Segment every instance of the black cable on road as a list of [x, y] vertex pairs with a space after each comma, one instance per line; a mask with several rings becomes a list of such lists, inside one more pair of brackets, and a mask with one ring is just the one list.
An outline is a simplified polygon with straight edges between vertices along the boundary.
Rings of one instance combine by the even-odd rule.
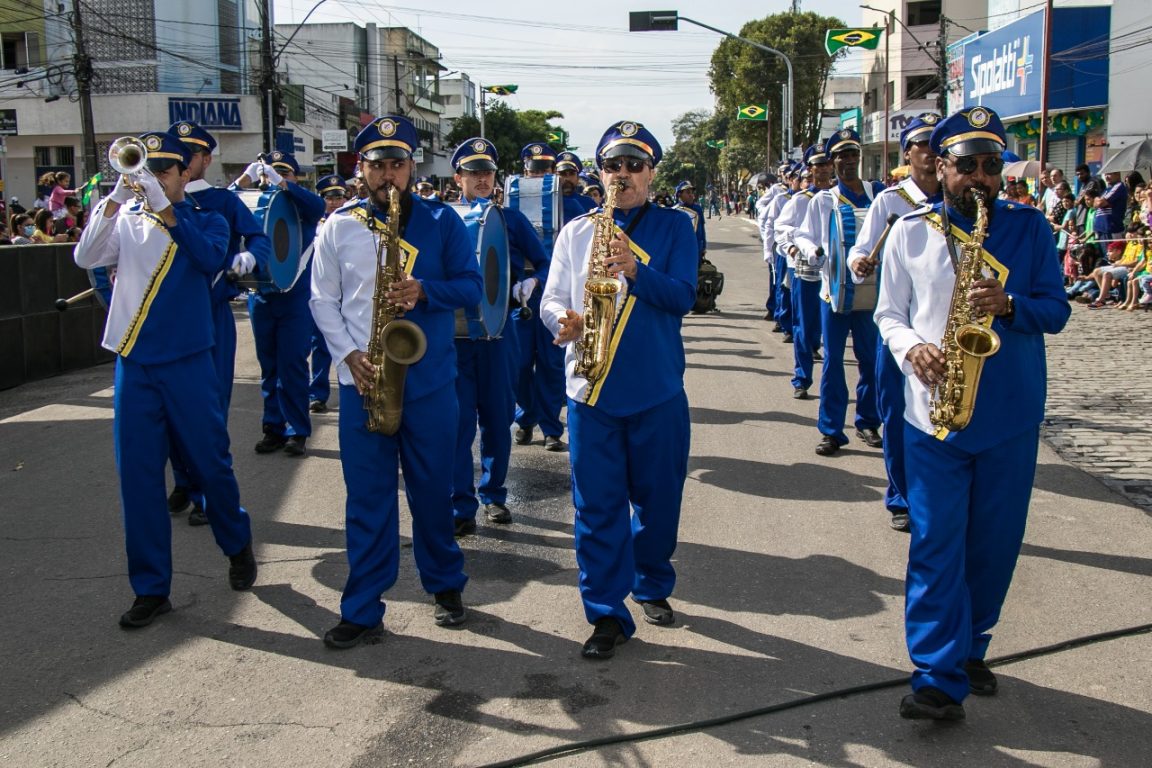
[[[835, 699], [906, 685], [911, 678], [903, 677], [839, 689], [772, 705], [714, 718], [700, 720], [631, 733], [602, 737], [559, 745], [497, 762], [485, 764], [477, 768], [513, 768], [535, 764], [612, 745], [638, 742], [709, 729], [747, 719], [763, 716]], [[1002, 666], [1038, 657], [1062, 652], [1101, 642], [1152, 632], [1152, 623], [1074, 638], [1053, 644], [998, 657], [987, 662], [990, 667]]]

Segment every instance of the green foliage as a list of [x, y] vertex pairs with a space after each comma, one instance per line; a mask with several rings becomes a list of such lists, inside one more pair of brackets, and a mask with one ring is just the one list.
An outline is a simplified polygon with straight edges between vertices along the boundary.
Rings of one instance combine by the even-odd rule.
[[[487, 106], [485, 118], [485, 135], [496, 147], [499, 158], [500, 171], [506, 174], [522, 173], [523, 167], [520, 158], [522, 147], [534, 142], [547, 143], [558, 151], [565, 148], [558, 143], [550, 143], [546, 141], [549, 134], [558, 132], [559, 126], [552, 125], [549, 121], [563, 118], [563, 114], [554, 110], [546, 111], [536, 110], [516, 111], [500, 101]], [[446, 139], [448, 146], [453, 149], [468, 138], [480, 136], [479, 118], [463, 117], [456, 121]]]
[[697, 110], [682, 114], [673, 121], [672, 130], [675, 141], [673, 146], [667, 149], [657, 171], [653, 186], [656, 191], [671, 191], [680, 181], [690, 180], [698, 190], [703, 190], [707, 184], [715, 179], [721, 150], [708, 147], [706, 142], [717, 137], [713, 135], [714, 116], [706, 110]]

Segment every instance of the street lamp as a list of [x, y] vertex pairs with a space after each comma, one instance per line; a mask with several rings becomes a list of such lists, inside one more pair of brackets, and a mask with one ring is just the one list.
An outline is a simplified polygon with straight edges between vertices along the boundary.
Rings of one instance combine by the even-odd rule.
[[630, 31], [677, 31], [679, 21], [684, 21], [717, 33], [729, 38], [743, 42], [782, 58], [786, 64], [787, 74], [786, 98], [782, 99], [784, 106], [782, 118], [786, 142], [783, 154], [787, 158], [793, 146], [793, 101], [794, 95], [793, 86], [794, 80], [792, 63], [788, 57], [780, 51], [762, 44], [686, 17], [680, 16], [677, 11], [650, 11], [648, 12], [630, 12]]

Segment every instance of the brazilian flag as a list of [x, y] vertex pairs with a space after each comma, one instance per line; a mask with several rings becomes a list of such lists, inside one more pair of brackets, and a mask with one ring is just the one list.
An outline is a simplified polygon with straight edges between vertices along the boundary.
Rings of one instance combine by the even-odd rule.
[[875, 50], [878, 46], [884, 28], [855, 28], [853, 29], [831, 29], [826, 32], [825, 47], [828, 54], [832, 55], [841, 48], [850, 47]]
[[716, 140], [706, 140], [705, 144], [709, 148], [717, 149], [721, 149], [725, 147], [726, 141], [722, 139]]
[[738, 110], [737, 120], [767, 121], [768, 109], [768, 105], [753, 104], [741, 105]]
[[504, 85], [493, 85], [484, 87], [483, 90], [487, 93], [505, 96], [515, 94], [518, 89], [518, 85], [514, 84], [508, 84]]
[[82, 191], [81, 199], [81, 203], [84, 208], [88, 208], [92, 194], [96, 191], [101, 180], [102, 174], [98, 172], [76, 191]]

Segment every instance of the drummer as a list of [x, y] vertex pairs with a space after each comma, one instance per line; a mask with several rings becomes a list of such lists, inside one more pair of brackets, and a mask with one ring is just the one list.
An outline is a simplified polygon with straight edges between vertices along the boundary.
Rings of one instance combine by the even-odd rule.
[[[309, 390], [309, 412], [319, 414], [328, 412], [327, 402], [330, 395], [330, 379], [331, 357], [322, 334], [313, 322], [312, 326], [310, 367], [311, 375]], [[339, 175], [333, 174], [319, 178], [317, 182], [317, 191], [323, 198], [325, 205], [325, 214], [317, 225], [317, 234], [329, 216], [344, 205], [347, 201], [347, 186]]]
[[[180, 121], [171, 125], [168, 132], [178, 137], [191, 153], [189, 168], [190, 182], [185, 189], [186, 197], [198, 207], [222, 214], [229, 227], [228, 254], [230, 258], [230, 271], [238, 277], [254, 271], [266, 272], [271, 254], [270, 241], [251, 212], [234, 193], [226, 189], [213, 187], [204, 178], [212, 163], [217, 141], [208, 131], [191, 121]], [[227, 423], [234, 376], [237, 333], [230, 301], [242, 292], [233, 282], [217, 274], [211, 290], [214, 337], [213, 356], [222, 412]], [[180, 514], [189, 509], [188, 524], [194, 526], [206, 525], [203, 494], [187, 470], [188, 460], [178, 456], [173, 438], [170, 456], [172, 462], [174, 486], [168, 498], [168, 509], [171, 514]]]
[[[250, 316], [261, 373], [261, 390], [264, 404], [262, 425], [263, 438], [255, 444], [255, 451], [262, 454], [282, 451], [291, 456], [304, 456], [311, 429], [309, 410], [309, 353], [313, 321], [309, 307], [310, 281], [301, 278], [288, 292], [251, 292], [248, 303]], [[287, 194], [299, 214], [302, 237], [299, 258], [308, 258], [317, 226], [325, 211], [325, 204], [320, 196], [302, 187], [295, 181], [300, 167], [292, 154], [274, 150], [269, 157], [270, 165], [260, 160], [249, 165], [234, 184], [242, 189], [252, 187], [262, 178]]]

